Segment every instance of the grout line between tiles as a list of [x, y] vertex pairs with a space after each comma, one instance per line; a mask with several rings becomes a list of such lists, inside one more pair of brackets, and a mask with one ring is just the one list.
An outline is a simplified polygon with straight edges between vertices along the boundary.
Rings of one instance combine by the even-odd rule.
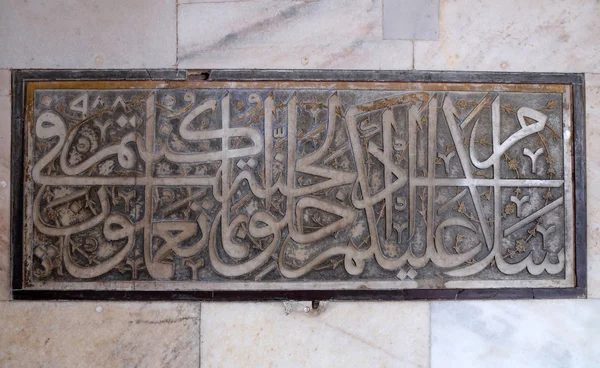
[[415, 70], [415, 40], [411, 40], [412, 48], [412, 70]]
[[384, 18], [385, 11], [384, 6], [385, 6], [385, 2], [386, 1], [382, 0], [381, 5], [381, 39], [382, 41], [386, 40], [385, 36], [384, 23], [385, 23]]

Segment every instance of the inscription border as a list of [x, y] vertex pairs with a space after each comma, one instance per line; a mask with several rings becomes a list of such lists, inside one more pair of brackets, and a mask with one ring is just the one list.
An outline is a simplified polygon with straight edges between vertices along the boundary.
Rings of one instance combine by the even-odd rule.
[[[135, 70], [16, 70], [12, 71], [11, 212], [10, 233], [13, 299], [26, 300], [148, 300], [267, 301], [296, 299], [301, 300], [427, 300], [494, 299], [572, 298], [586, 298], [587, 275], [586, 254], [586, 223], [585, 142], [585, 74], [544, 73], [464, 72], [414, 71], [294, 70], [203, 70], [139, 69]], [[234, 290], [188, 291], [58, 290], [31, 290], [23, 288], [23, 222], [24, 142], [25, 87], [28, 82], [51, 81], [75, 81], [151, 81], [164, 80], [195, 81], [199, 80], [220, 81], [304, 81], [401, 82], [558, 84], [570, 85], [572, 93], [573, 151], [572, 161], [573, 165], [574, 209], [575, 286], [567, 288], [509, 288], [451, 289], [341, 290]]]

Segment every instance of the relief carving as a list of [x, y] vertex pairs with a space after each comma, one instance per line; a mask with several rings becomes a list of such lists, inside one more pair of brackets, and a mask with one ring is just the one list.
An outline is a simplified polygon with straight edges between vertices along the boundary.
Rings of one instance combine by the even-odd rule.
[[280, 88], [266, 84], [260, 88], [220, 88], [37, 89], [33, 95], [25, 159], [31, 163], [26, 189], [25, 238], [29, 284], [76, 282], [127, 282], [176, 281], [194, 288], [214, 289], [237, 283], [284, 289], [292, 282], [339, 288], [425, 288], [540, 285], [566, 285], [572, 282], [573, 225], [568, 219], [572, 198], [568, 121], [569, 93], [449, 89], [400, 90], [331, 88]]

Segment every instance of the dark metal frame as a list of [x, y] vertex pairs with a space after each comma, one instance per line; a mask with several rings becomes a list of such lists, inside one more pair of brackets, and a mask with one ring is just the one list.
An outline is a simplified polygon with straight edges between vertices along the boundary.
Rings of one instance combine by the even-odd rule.
[[[407, 71], [299, 70], [206, 70], [141, 69], [137, 70], [15, 70], [12, 74], [12, 137], [11, 174], [11, 216], [10, 237], [12, 262], [12, 295], [15, 300], [179, 300], [230, 301], [305, 300], [430, 300], [497, 299], [578, 298], [585, 298], [587, 284], [586, 237], [585, 126], [585, 88], [584, 74], [538, 73], [470, 72]], [[574, 232], [576, 285], [572, 288], [436, 289], [373, 290], [293, 290], [179, 291], [31, 290], [23, 289], [23, 184], [25, 83], [32, 81], [45, 81], [50, 80], [183, 80], [246, 81], [269, 80], [308, 81], [430, 82], [447, 83], [510, 83], [533, 84], [567, 84], [572, 87], [573, 117], [573, 166], [575, 227]]]

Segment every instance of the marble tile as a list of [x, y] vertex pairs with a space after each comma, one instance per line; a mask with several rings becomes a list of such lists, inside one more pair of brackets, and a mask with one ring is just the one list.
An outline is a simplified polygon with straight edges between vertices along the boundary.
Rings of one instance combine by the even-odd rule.
[[[233, 3], [258, 1], [256, 0], [177, 0], [178, 4], [182, 4], [199, 3], [220, 3], [231, 2]], [[304, 0], [286, 0], [289, 1], [297, 1], [295, 2], [306, 1]], [[257, 0], [260, 1], [262, 0]]]
[[382, 41], [381, 0], [357, 0], [322, 1], [314, 2], [261, 0], [257, 1], [223, 2], [204, 2], [179, 5], [178, 63], [181, 68], [319, 68], [346, 69], [357, 68], [366, 69], [404, 69], [412, 67], [412, 44], [408, 41]]
[[234, 367], [238, 366], [259, 367], [429, 367], [429, 303], [397, 302], [332, 302], [306, 313], [300, 308], [285, 309], [283, 303], [206, 303], [202, 304], [201, 347], [202, 367]]
[[588, 219], [587, 217], [588, 277], [588, 298], [600, 298], [600, 187], [592, 184], [600, 181], [600, 74], [587, 74], [586, 79], [586, 148], [587, 203]]
[[541, 368], [564, 367], [597, 367], [600, 360], [600, 351], [597, 346], [600, 339], [600, 300], [532, 300], [525, 301], [433, 302], [431, 312], [431, 368], [474, 367], [497, 368], [502, 367], [512, 368], [516, 367]]
[[100, 365], [110, 367], [161, 367], [166, 366], [199, 367], [199, 304], [187, 303], [140, 303], [40, 302], [8, 302], [0, 304], [0, 367], [76, 367]]
[[600, 72], [600, 40], [597, 36], [600, 32], [600, 2], [593, 0], [583, 0], [563, 1], [545, 0], [537, 1], [535, 7], [529, 2], [517, 0], [493, 1], [447, 0], [440, 3], [440, 28], [439, 41], [415, 41], [415, 69], [428, 70], [456, 70], [566, 72]]
[[10, 278], [11, 274], [10, 259], [10, 183], [11, 127], [11, 99], [9, 95], [0, 96], [0, 204], [0, 300], [6, 300], [10, 299], [11, 293], [11, 283]]
[[308, 46], [297, 46], [284, 44], [271, 46], [260, 46], [249, 48], [230, 48], [208, 53], [202, 53], [190, 60], [180, 60], [181, 68], [232, 68], [289, 69], [373, 69], [377, 70], [392, 69], [410, 69], [412, 65], [412, 48], [408, 41], [381, 41], [379, 42], [366, 42], [354, 45], [343, 45], [335, 44]]
[[425, 40], [437, 40], [438, 34], [438, 26], [439, 22], [438, 17], [439, 0], [383, 0], [383, 33], [384, 39]]
[[176, 60], [176, 7], [175, 0], [143, 0], [71, 1], [67, 0], [49, 1], [31, 1], [8, 0], [0, 2], [0, 49], [11, 51], [0, 54], [0, 67], [23, 68], [165, 68], [172, 67]]
[[11, 71], [8, 69], [0, 69], [0, 96], [9, 95], [11, 90]]

